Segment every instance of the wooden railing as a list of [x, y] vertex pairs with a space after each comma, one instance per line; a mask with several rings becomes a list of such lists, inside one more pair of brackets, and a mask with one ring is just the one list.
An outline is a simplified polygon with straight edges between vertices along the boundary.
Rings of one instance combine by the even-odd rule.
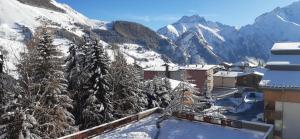
[[[233, 120], [224, 118], [217, 118], [209, 116], [200, 116], [190, 113], [185, 113], [173, 112], [172, 116], [173, 116], [180, 119], [185, 119], [191, 121], [202, 122], [224, 126], [235, 128], [245, 129], [258, 131], [266, 133], [264, 139], [273, 139], [273, 125], [244, 121]], [[127, 124], [144, 118], [147, 117], [152, 114], [157, 113], [161, 113], [163, 109], [159, 108], [154, 108], [142, 112], [137, 114], [122, 118], [118, 120], [113, 121], [109, 123], [104, 124], [85, 130], [74, 133], [60, 138], [61, 139], [82, 139], [91, 138], [104, 133], [110, 131]]]
[[203, 122], [213, 124], [230, 127], [244, 129], [252, 130], [262, 132], [266, 133], [265, 134], [264, 139], [273, 139], [273, 135], [274, 129], [273, 125], [261, 123], [245, 121], [227, 119], [225, 118], [217, 118], [209, 116], [199, 116], [192, 114], [175, 112], [174, 114], [173, 112], [173, 116], [182, 119], [184, 119], [192, 121]]
[[123, 125], [127, 124], [131, 122], [137, 121], [146, 117], [154, 113], [158, 113], [161, 112], [161, 108], [157, 108], [150, 109], [139, 113], [134, 115], [128, 116], [114, 121], [104, 124], [88, 129], [81, 131], [59, 138], [60, 139], [84, 139], [91, 138], [95, 136], [99, 135], [105, 132], [110, 131], [119, 127]]

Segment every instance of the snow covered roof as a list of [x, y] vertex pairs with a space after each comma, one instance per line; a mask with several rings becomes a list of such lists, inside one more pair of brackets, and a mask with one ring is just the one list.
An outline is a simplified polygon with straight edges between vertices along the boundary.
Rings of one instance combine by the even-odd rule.
[[[181, 67], [174, 65], [169, 65], [169, 71], [178, 71], [179, 69], [184, 70], [208, 70], [213, 68], [217, 66], [218, 65], [195, 65], [181, 66]], [[166, 66], [160, 65], [162, 66], [155, 66], [148, 68], [144, 69], [144, 71], [164, 71], [166, 70]]]
[[196, 85], [191, 83], [184, 82], [172, 79], [168, 79], [170, 82], [171, 88], [174, 89], [181, 83], [185, 83], [191, 85], [191, 86], [196, 87]]
[[[159, 66], [155, 66], [144, 69], [144, 71], [166, 71], [166, 66], [161, 66], [163, 65]], [[169, 71], [178, 71], [179, 69], [179, 67], [175, 66], [169, 66]]]
[[240, 61], [242, 62], [237, 62], [231, 65], [234, 67], [235, 66], [242, 67], [247, 66], [252, 67], [256, 67], [257, 65], [253, 63], [246, 61]]
[[[160, 129], [160, 133], [158, 137], [160, 139], [177, 139], [192, 138], [211, 139], [215, 139], [224, 137], [234, 139], [261, 139], [265, 138], [265, 133], [263, 132], [245, 129], [242, 129], [227, 127], [205, 123], [189, 121], [187, 120], [179, 120], [173, 117], [162, 122], [161, 128]], [[120, 128], [114, 130], [110, 132], [94, 137], [94, 139], [121, 139], [125, 138], [130, 139], [154, 139], [158, 130], [156, 127], [156, 122], [161, 114], [154, 114], [150, 116], [140, 120], [141, 121], [134, 122]]]
[[300, 52], [299, 55], [293, 55], [289, 54], [285, 55], [284, 54], [276, 55], [272, 54], [269, 60], [266, 64], [266, 68], [273, 70], [300, 70]]
[[300, 55], [271, 55], [270, 59], [268, 60], [267, 65], [296, 65], [300, 66]]
[[265, 74], [259, 85], [264, 88], [277, 88], [294, 89], [300, 89], [300, 71], [286, 71], [272, 70], [268, 70]]
[[300, 50], [300, 42], [286, 42], [284, 43], [275, 43], [272, 48], [271, 51], [276, 50]]
[[213, 75], [215, 76], [230, 77], [236, 77], [252, 74], [254, 74], [262, 76], [265, 74], [262, 73], [257, 71], [249, 72], [245, 72], [231, 71], [219, 71]]
[[218, 71], [218, 72], [213, 75], [215, 76], [230, 77], [236, 77], [246, 75], [248, 74], [243, 72], [229, 71]]
[[197, 65], [189, 65], [181, 67], [179, 68], [181, 69], [185, 69], [200, 70], [208, 70], [216, 67], [218, 65], [199, 65], [195, 64]]
[[272, 48], [271, 51], [273, 54], [288, 53], [299, 53], [300, 51], [300, 42], [286, 42], [284, 43], [275, 43]]

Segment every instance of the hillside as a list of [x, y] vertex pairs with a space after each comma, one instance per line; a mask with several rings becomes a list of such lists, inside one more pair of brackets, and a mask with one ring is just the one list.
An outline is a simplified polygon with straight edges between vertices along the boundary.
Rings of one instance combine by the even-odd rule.
[[[90, 19], [77, 12], [67, 5], [58, 3], [53, 0], [47, 0], [42, 2], [35, 0], [6, 0], [4, 1], [0, 1], [0, 45], [3, 51], [9, 52], [5, 55], [6, 61], [6, 70], [13, 71], [17, 62], [18, 56], [19, 53], [25, 50], [25, 45], [32, 36], [36, 28], [45, 24], [54, 32], [55, 38], [54, 40], [55, 44], [60, 45], [63, 52], [67, 54], [68, 50], [69, 44], [72, 41], [80, 42], [82, 36], [87, 33], [94, 32], [96, 36], [101, 39], [103, 43], [109, 46], [115, 45], [120, 47], [127, 56], [129, 64], [135, 62], [139, 64], [143, 67], [151, 66], [157, 64], [163, 64], [165, 60], [171, 60], [168, 56], [164, 55], [163, 52], [174, 55], [175, 46], [173, 46], [170, 42], [156, 34], [155, 32], [139, 24], [121, 21], [111, 22], [105, 22], [103, 21]], [[107, 47], [108, 54], [113, 55], [111, 47]], [[126, 46], [135, 46], [130, 48]], [[156, 63], [150, 62], [152, 61], [156, 61]], [[172, 51], [173, 53], [168, 53]]]

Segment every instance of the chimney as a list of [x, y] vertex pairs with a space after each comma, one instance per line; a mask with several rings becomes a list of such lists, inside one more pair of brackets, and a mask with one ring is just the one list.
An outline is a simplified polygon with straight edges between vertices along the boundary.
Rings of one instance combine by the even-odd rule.
[[162, 66], [165, 66], [165, 76], [168, 78], [170, 78], [170, 73], [169, 66], [167, 63]]

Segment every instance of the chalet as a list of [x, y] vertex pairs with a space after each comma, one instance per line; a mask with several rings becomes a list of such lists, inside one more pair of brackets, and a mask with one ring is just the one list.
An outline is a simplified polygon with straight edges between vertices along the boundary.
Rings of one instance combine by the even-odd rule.
[[214, 87], [219, 88], [236, 88], [237, 86], [237, 80], [239, 76], [243, 76], [246, 74], [242, 72], [230, 71], [219, 71], [213, 75], [214, 81]]
[[300, 42], [298, 43], [275, 43], [271, 50], [271, 55], [269, 60], [266, 65], [267, 70], [261, 82], [260, 83], [260, 87], [263, 91], [264, 95], [264, 117], [266, 122], [275, 125], [275, 138], [282, 139], [299, 139], [300, 135], [299, 128], [300, 130], [300, 119], [299, 121], [300, 113]]
[[176, 66], [171, 66], [167, 64], [161, 66], [144, 69], [144, 80], [147, 80], [152, 79], [156, 76], [165, 77], [176, 80], [186, 80], [193, 84], [196, 84], [196, 89], [197, 87], [201, 95], [209, 95], [213, 88], [213, 77], [214, 69], [217, 65], [190, 65], [182, 67]]
[[260, 81], [263, 75], [262, 73], [256, 72], [247, 72], [249, 73], [234, 71], [218, 71], [218, 72], [214, 74], [214, 87], [219, 88], [227, 88], [246, 87], [252, 87], [257, 88]]
[[237, 83], [236, 85], [240, 87], [249, 87], [256, 88], [256, 90], [259, 86], [259, 83], [261, 80], [264, 74], [256, 71], [252, 72], [250, 72], [246, 74], [240, 76], [239, 75], [237, 79]]

